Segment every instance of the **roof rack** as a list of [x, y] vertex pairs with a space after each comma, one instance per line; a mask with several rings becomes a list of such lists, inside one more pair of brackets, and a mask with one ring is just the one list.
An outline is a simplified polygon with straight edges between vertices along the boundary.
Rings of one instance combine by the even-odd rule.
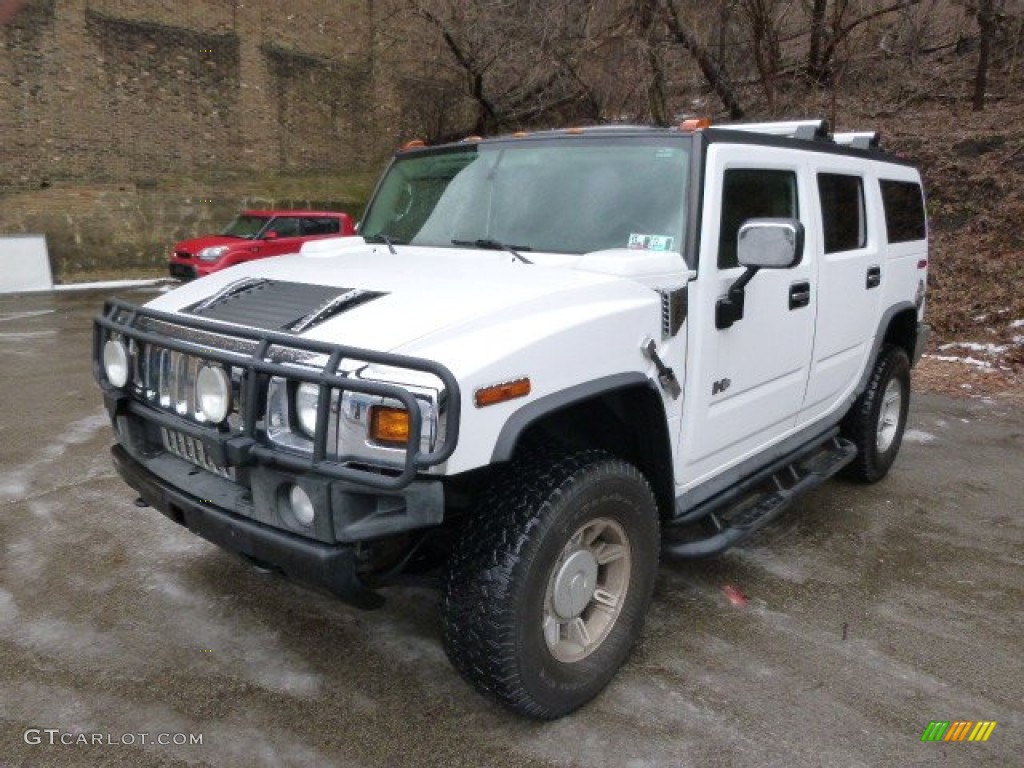
[[880, 149], [881, 141], [881, 136], [879, 132], [859, 132], [837, 133], [833, 135], [832, 139], [837, 144], [848, 146], [858, 149], [870, 150], [873, 149]]
[[838, 145], [864, 150], [879, 150], [881, 146], [881, 137], [879, 132], [845, 132], [830, 134], [828, 122], [822, 119], [739, 124], [724, 124], [718, 127], [805, 140], [831, 141]]
[[821, 119], [811, 119], [806, 120], [737, 124], [724, 124], [717, 127], [735, 130], [739, 130], [807, 140], [823, 140], [829, 138], [829, 128], [827, 120]]

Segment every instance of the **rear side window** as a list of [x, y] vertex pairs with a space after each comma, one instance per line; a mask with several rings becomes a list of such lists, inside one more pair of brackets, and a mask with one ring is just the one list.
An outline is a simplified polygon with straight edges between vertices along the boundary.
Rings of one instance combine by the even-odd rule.
[[747, 220], [755, 218], [799, 218], [796, 172], [788, 171], [752, 169], [730, 169], [725, 171], [724, 177], [718, 262], [720, 270], [737, 266], [737, 238], [739, 229]]
[[886, 222], [887, 239], [891, 243], [907, 242], [925, 239], [926, 235], [925, 213], [922, 189], [919, 184], [912, 182], [881, 180], [880, 183]]
[[858, 249], [866, 246], [866, 235], [865, 214], [862, 178], [858, 176], [834, 174], [818, 174], [818, 184], [824, 234], [824, 252], [830, 254]]
[[316, 235], [335, 234], [340, 232], [340, 220], [336, 218], [324, 217], [308, 218], [303, 219], [303, 235]]

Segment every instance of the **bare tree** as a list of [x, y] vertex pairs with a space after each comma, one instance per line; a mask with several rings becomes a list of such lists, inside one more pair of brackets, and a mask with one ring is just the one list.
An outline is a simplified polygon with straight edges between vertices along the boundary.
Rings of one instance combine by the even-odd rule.
[[731, 119], [741, 119], [745, 112], [740, 102], [735, 89], [719, 61], [701, 41], [693, 29], [682, 21], [674, 0], [637, 0], [638, 5], [644, 3], [650, 6], [652, 12], [659, 15], [672, 39], [691, 55], [709, 85], [714, 91], [728, 111]]
[[669, 119], [666, 91], [666, 81], [664, 60], [657, 44], [658, 34], [662, 27], [656, 4], [647, 0], [632, 0], [628, 13], [635, 36], [642, 48], [644, 57], [649, 74], [649, 80], [646, 90], [648, 111], [652, 120], [657, 124], [667, 124]]
[[780, 6], [784, 4], [778, 0], [741, 0], [741, 6], [748, 21], [753, 55], [759, 79], [764, 92], [768, 111], [773, 114], [776, 109], [778, 82], [782, 65], [782, 56], [779, 23], [783, 10]]
[[857, 4], [849, 0], [812, 0], [806, 72], [810, 84], [821, 86], [829, 85], [835, 65], [835, 57], [840, 46], [857, 30], [869, 22], [919, 4], [923, 0], [902, 0], [858, 11]]
[[975, 14], [979, 31], [979, 56], [973, 86], [972, 105], [973, 111], [982, 111], [985, 106], [986, 95], [993, 39], [996, 33], [996, 17], [995, 0], [977, 0]]
[[480, 135], [502, 129], [527, 127], [534, 123], [561, 120], [596, 120], [600, 113], [600, 100], [584, 74], [583, 58], [601, 36], [592, 34], [591, 23], [594, 3], [584, 5], [566, 0], [551, 3], [540, 0], [492, 0], [486, 3], [467, 0], [404, 0], [405, 10], [423, 21], [441, 40], [449, 56], [452, 69], [463, 84], [465, 95], [474, 105], [475, 116], [470, 130]]

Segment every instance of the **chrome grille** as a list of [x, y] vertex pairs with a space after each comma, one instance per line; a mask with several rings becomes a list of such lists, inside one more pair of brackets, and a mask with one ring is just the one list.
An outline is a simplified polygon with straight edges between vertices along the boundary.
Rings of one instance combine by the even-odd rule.
[[[207, 420], [198, 407], [195, 391], [195, 382], [200, 366], [205, 362], [202, 358], [162, 348], [149, 344], [138, 344], [132, 339], [129, 350], [134, 366], [132, 381], [137, 394], [152, 405], [202, 424]], [[232, 430], [242, 430], [241, 415], [244, 411], [242, 377], [241, 369], [232, 369], [233, 408], [228, 423]]]
[[164, 448], [169, 452], [221, 477], [235, 481], [235, 468], [221, 466], [215, 463], [208, 454], [203, 443], [195, 438], [161, 426], [160, 432]]

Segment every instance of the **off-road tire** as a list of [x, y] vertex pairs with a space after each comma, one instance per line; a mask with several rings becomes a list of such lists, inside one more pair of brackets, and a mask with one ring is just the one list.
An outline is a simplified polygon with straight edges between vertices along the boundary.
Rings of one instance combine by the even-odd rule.
[[[535, 451], [523, 460], [515, 461], [483, 497], [465, 526], [451, 560], [444, 586], [442, 615], [445, 649], [456, 670], [480, 691], [518, 713], [540, 719], [555, 719], [575, 710], [599, 694], [622, 665], [640, 633], [651, 598], [659, 557], [659, 523], [655, 498], [644, 476], [633, 466], [602, 451], [588, 449], [571, 453]], [[630, 561], [619, 611], [592, 651], [576, 661], [559, 660], [550, 644], [551, 593], [574, 533], [602, 524], [626, 541]], [[591, 604], [587, 611], [604, 608]]]
[[[898, 346], [887, 344], [882, 348], [873, 368], [866, 390], [856, 400], [842, 422], [841, 434], [853, 441], [858, 449], [857, 457], [843, 470], [844, 477], [865, 483], [874, 483], [885, 477], [893, 463], [900, 448], [906, 425], [910, 399], [910, 364], [905, 350]], [[900, 402], [894, 404], [889, 401], [897, 394]]]

